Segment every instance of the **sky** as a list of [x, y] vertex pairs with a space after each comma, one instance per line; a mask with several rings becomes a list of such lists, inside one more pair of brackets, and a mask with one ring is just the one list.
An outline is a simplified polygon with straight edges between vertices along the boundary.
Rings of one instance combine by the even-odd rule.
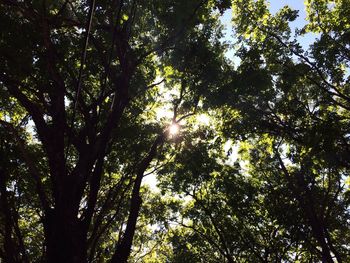
[[[299, 10], [298, 17], [295, 21], [291, 23], [291, 27], [294, 31], [296, 27], [297, 28], [300, 29], [308, 23], [306, 19], [306, 14], [304, 0], [270, 0], [270, 9], [271, 13], [275, 13], [284, 6], [287, 5], [293, 9], [295, 10]], [[315, 38], [317, 38], [317, 34], [309, 33], [304, 36], [298, 38], [299, 41], [302, 46], [305, 49], [311, 44], [314, 42]]]
[[299, 10], [299, 22], [297, 19], [297, 23], [302, 26], [303, 26], [303, 21], [306, 17], [305, 9], [304, 0], [269, 0], [270, 4], [270, 10], [272, 13], [276, 13], [278, 10], [287, 5], [291, 7], [292, 9]]
[[[290, 7], [295, 10], [299, 10], [298, 17], [295, 21], [290, 24], [293, 33], [296, 29], [300, 29], [307, 24], [305, 7], [304, 0], [268, 0], [270, 11], [273, 15], [286, 5]], [[234, 42], [233, 32], [231, 22], [232, 12], [231, 8], [225, 12], [221, 18], [221, 22], [224, 24], [225, 28], [224, 34], [226, 34], [222, 40], [230, 43]], [[305, 50], [312, 44], [317, 37], [317, 35], [312, 33], [308, 33], [301, 37], [298, 37], [298, 41]], [[236, 66], [240, 61], [234, 56], [234, 50], [230, 49], [226, 54], [227, 57], [231, 59]]]

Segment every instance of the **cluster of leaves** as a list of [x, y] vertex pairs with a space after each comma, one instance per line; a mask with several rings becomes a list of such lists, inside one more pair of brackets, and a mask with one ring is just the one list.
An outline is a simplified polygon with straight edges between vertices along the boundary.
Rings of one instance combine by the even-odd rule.
[[[350, 85], [349, 74], [350, 53], [349, 30], [350, 5], [346, 1], [308, 0], [306, 6], [309, 23], [293, 35], [290, 25], [298, 16], [298, 12], [286, 6], [272, 15], [265, 0], [151, 1], [24, 1], [3, 0], [0, 6], [0, 23], [4, 29], [0, 34], [0, 97], [0, 259], [9, 262], [231, 262], [349, 262], [350, 223], [349, 152]], [[220, 15], [231, 6], [236, 37], [235, 54], [241, 61], [236, 68], [225, 56], [227, 45], [221, 41], [223, 36]], [[319, 34], [314, 43], [306, 50], [296, 41], [308, 34]], [[157, 187], [151, 188], [141, 183], [147, 176], [156, 177]], [[172, 123], [179, 126], [179, 133], [170, 135], [168, 126]], [[171, 112], [172, 118], [156, 116], [162, 110]], [[208, 124], [201, 123], [199, 116], [208, 116]]]
[[[214, 131], [206, 128], [206, 136], [202, 141], [191, 137], [179, 150], [174, 161], [163, 170], [160, 185], [167, 199], [177, 193], [182, 206], [175, 209], [169, 220], [175, 221], [168, 233], [172, 251], [170, 262], [179, 262], [184, 259], [194, 262], [345, 262], [349, 260], [349, 166], [349, 56], [348, 19], [349, 5], [344, 1], [306, 1], [309, 23], [293, 36], [289, 24], [297, 18], [297, 11], [285, 7], [275, 14], [270, 14], [267, 1], [233, 1], [233, 20], [238, 41], [237, 55], [242, 59], [236, 70], [223, 70], [225, 77], [218, 88], [209, 92], [206, 102], [220, 118], [216, 119]], [[296, 39], [312, 33], [319, 36], [308, 50], [304, 50]], [[225, 146], [229, 141], [232, 146], [235, 162], [223, 155]]]

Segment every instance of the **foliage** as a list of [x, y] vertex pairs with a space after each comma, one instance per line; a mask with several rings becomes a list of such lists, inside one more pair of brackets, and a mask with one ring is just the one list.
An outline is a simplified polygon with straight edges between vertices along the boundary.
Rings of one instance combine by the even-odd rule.
[[[350, 237], [349, 130], [350, 105], [349, 88], [349, 18], [350, 6], [346, 1], [310, 0], [305, 2], [308, 23], [294, 32], [290, 26], [298, 17], [298, 11], [286, 6], [273, 15], [269, 10], [269, 4], [266, 0], [154, 1], [4, 1], [0, 5], [0, 23], [3, 29], [0, 34], [0, 205], [0, 260], [7, 262], [294, 262], [348, 262]], [[236, 43], [231, 47], [221, 40], [224, 36], [220, 16], [231, 7]], [[297, 40], [314, 33], [318, 36], [310, 47], [303, 47]], [[230, 47], [241, 62], [236, 67], [224, 56]], [[150, 176], [158, 186], [150, 187], [144, 184]]]

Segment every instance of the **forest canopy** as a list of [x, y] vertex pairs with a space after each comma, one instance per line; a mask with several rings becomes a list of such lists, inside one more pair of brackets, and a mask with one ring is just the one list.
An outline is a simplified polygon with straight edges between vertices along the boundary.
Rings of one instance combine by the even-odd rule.
[[[295, 10], [287, 5], [273, 13], [267, 0], [100, 0], [0, 0], [0, 262], [21, 263], [38, 262], [61, 263], [108, 262], [112, 263], [139, 262], [151, 263], [248, 262], [350, 262], [350, 4], [349, 0], [305, 0], [305, 10]], [[296, 28], [294, 23], [303, 11], [307, 12], [305, 25]], [[302, 40], [311, 36], [313, 40], [308, 47]], [[231, 18], [223, 24], [222, 14]]]

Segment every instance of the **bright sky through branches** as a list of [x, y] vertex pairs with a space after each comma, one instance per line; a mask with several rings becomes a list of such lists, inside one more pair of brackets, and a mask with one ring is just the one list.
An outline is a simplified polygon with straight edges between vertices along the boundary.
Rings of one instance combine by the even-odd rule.
[[[298, 9], [298, 16], [296, 20], [290, 24], [293, 33], [297, 29], [303, 28], [308, 22], [306, 19], [306, 14], [304, 0], [268, 0], [271, 13], [274, 14], [286, 5], [297, 11]], [[225, 27], [224, 34], [222, 41], [230, 44], [234, 44], [236, 40], [234, 34], [231, 22], [232, 16], [232, 10], [230, 9], [225, 12], [221, 18], [221, 21]], [[156, 116], [157, 120], [166, 119], [170, 121], [173, 117], [173, 112], [172, 105], [166, 104], [156, 109]], [[232, 152], [227, 163], [232, 164], [236, 161], [239, 147], [238, 145], [233, 145], [231, 140], [225, 144], [224, 152], [228, 152], [231, 147]], [[314, 42], [317, 35], [310, 33], [308, 33], [297, 38], [299, 42], [305, 50]], [[195, 117], [195, 126], [209, 126], [212, 118], [206, 114], [197, 114]], [[232, 45], [226, 52], [227, 58], [231, 59], [236, 66], [240, 63], [240, 59], [235, 54], [235, 50]], [[180, 131], [178, 124], [171, 124], [169, 127], [169, 135], [172, 137], [176, 136]], [[144, 183], [148, 184], [154, 189], [156, 185], [156, 176], [153, 174], [146, 177]], [[172, 95], [177, 94], [173, 91], [165, 91], [163, 84], [160, 85], [163, 94], [164, 98], [166, 101], [171, 99]]]
[[[269, 7], [272, 14], [274, 14], [278, 11], [285, 6], [288, 6], [295, 10], [299, 10], [297, 19], [290, 24], [293, 33], [297, 29], [303, 28], [308, 22], [306, 16], [306, 12], [305, 7], [304, 0], [269, 0]], [[232, 27], [231, 23], [232, 15], [232, 10], [230, 9], [225, 12], [221, 18], [221, 21], [225, 27], [224, 34], [222, 41], [233, 45], [236, 41]], [[312, 44], [315, 40], [318, 35], [313, 33], [306, 33], [306, 34], [297, 38], [297, 39], [305, 51], [309, 48], [310, 44]], [[226, 51], [226, 56], [233, 61], [235, 65], [238, 65], [240, 60], [235, 56], [235, 52], [233, 48], [229, 48], [227, 52]]]

